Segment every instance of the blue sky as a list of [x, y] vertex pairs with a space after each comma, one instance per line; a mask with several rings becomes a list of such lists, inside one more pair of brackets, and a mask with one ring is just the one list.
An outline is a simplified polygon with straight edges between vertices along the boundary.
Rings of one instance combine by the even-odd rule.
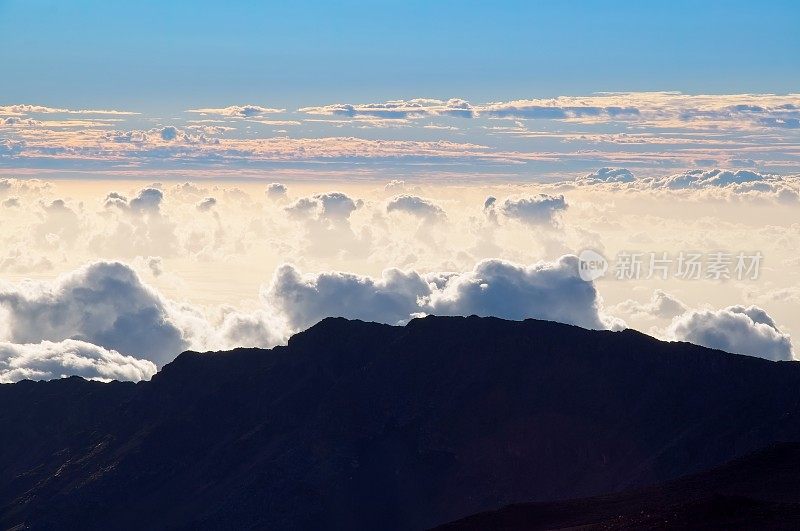
[[[501, 2], [180, 2], [0, 1], [0, 168], [30, 172], [63, 170], [109, 172], [135, 166], [139, 170], [223, 168], [242, 173], [284, 168], [313, 170], [370, 167], [380, 178], [432, 171], [453, 174], [559, 177], [611, 165], [659, 170], [731, 165], [779, 173], [793, 172], [800, 157], [800, 39], [798, 2], [579, 1]], [[700, 99], [653, 93], [671, 90]], [[626, 94], [597, 99], [600, 91]]]
[[792, 92], [800, 85], [800, 33], [796, 29], [800, 16], [799, 2], [686, 1], [400, 2], [141, 2], [1, 0], [0, 5], [0, 97], [7, 102], [31, 101], [62, 106], [134, 106], [142, 110], [165, 111], [188, 105], [219, 105], [252, 100], [287, 107], [346, 100], [367, 101], [419, 97], [459, 97], [480, 101], [585, 94], [598, 91], [678, 90], [691, 93]]

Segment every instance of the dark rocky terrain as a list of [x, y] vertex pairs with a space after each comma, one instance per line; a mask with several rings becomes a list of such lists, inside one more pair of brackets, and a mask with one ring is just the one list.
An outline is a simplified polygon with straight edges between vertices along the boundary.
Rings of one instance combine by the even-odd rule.
[[800, 364], [733, 355], [683, 343], [664, 343], [634, 331], [608, 332], [534, 320], [516, 322], [490, 318], [427, 317], [401, 327], [328, 318], [275, 350], [243, 349], [218, 353], [183, 353], [149, 382], [104, 384], [77, 379], [0, 385], [0, 528], [163, 529], [228, 528], [311, 529], [422, 529], [514, 503], [568, 500], [657, 484], [714, 467], [781, 441], [800, 442]]
[[660, 485], [592, 498], [557, 502], [546, 502], [512, 505], [499, 510], [482, 513], [438, 527], [436, 531], [525, 531], [572, 528], [589, 529], [773, 529], [800, 530], [800, 444], [785, 443], [764, 449], [716, 468]]

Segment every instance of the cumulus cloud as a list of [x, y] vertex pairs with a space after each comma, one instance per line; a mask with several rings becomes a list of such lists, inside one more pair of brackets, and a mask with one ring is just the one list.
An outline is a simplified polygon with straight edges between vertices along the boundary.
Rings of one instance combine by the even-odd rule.
[[680, 314], [688, 310], [685, 304], [675, 297], [660, 289], [655, 289], [649, 302], [643, 303], [629, 299], [615, 306], [615, 311], [623, 312], [634, 317], [652, 317], [664, 319], [671, 319]]
[[129, 355], [140, 356], [161, 363], [168, 361], [191, 344], [186, 328], [179, 323], [185, 316], [156, 292], [142, 283], [137, 274], [127, 265], [116, 262], [97, 262], [60, 277], [52, 283], [26, 283], [0, 287], [0, 307], [5, 313], [3, 337], [6, 341], [17, 343], [57, 342], [70, 339], [88, 342]]
[[345, 220], [349, 218], [352, 212], [361, 206], [363, 202], [354, 200], [346, 194], [339, 192], [330, 192], [300, 199], [285, 209], [290, 215], [299, 219], [313, 218], [319, 220], [324, 220], [333, 222], [337, 222]]
[[284, 209], [291, 218], [302, 223], [305, 229], [305, 242], [310, 253], [315, 256], [364, 256], [369, 250], [372, 240], [372, 234], [369, 227], [364, 227], [358, 235], [351, 226], [350, 217], [355, 210], [363, 206], [363, 200], [356, 200], [341, 192], [329, 192], [299, 199]]
[[70, 244], [74, 243], [81, 231], [83, 223], [77, 211], [61, 199], [56, 199], [48, 203], [40, 202], [41, 211], [39, 215], [40, 221], [32, 227], [32, 234], [39, 244], [45, 246], [58, 246], [59, 242]]
[[178, 135], [178, 130], [173, 126], [168, 126], [161, 129], [160, 132], [161, 139], [165, 141], [171, 141], [176, 139]]
[[288, 188], [284, 184], [278, 183], [270, 183], [267, 188], [266, 192], [267, 198], [274, 201], [281, 200], [286, 198], [288, 194]]
[[431, 294], [429, 305], [432, 313], [455, 315], [468, 315], [495, 316], [510, 319], [538, 318], [598, 329], [625, 327], [623, 322], [603, 315], [601, 301], [593, 283], [581, 280], [578, 274], [578, 258], [567, 254], [555, 262], [542, 262], [527, 266], [496, 259], [480, 261], [472, 271], [447, 277], [442, 287]]
[[110, 221], [105, 223], [102, 231], [94, 234], [89, 241], [89, 248], [100, 254], [128, 257], [153, 255], [170, 256], [178, 252], [178, 242], [176, 234], [176, 225], [166, 214], [162, 213], [162, 205], [164, 201], [164, 192], [153, 185], [142, 189], [130, 200], [120, 193], [112, 192], [107, 195], [103, 203]]
[[720, 169], [704, 170], [697, 169], [659, 178], [646, 178], [641, 181], [653, 187], [677, 190], [684, 189], [697, 189], [713, 187], [737, 187], [741, 185], [750, 185], [769, 180], [770, 176], [747, 170], [737, 170], [733, 171]]
[[132, 211], [137, 212], [154, 212], [158, 211], [163, 200], [163, 192], [156, 188], [145, 188], [140, 191], [139, 194], [130, 201], [129, 205]]
[[0, 342], [0, 383], [10, 383], [26, 379], [33, 380], [48, 380], [73, 375], [96, 380], [122, 380], [137, 381], [150, 379], [156, 372], [156, 366], [153, 362], [123, 355], [113, 350], [108, 350], [90, 343], [70, 339], [58, 342], [43, 341], [35, 344], [19, 344]]
[[[238, 346], [270, 347], [286, 340], [287, 330], [282, 317], [261, 309], [248, 313], [227, 308], [216, 322], [209, 319], [197, 308], [170, 300], [143, 282], [131, 267], [119, 262], [94, 262], [49, 282], [29, 281], [18, 284], [0, 284], [0, 342], [15, 344], [13, 356], [21, 356], [27, 352], [36, 357], [46, 356], [56, 359], [61, 345], [75, 353], [65, 353], [65, 364], [78, 355], [96, 358], [98, 366], [107, 363], [125, 364], [147, 368], [153, 363], [163, 365], [188, 348], [200, 350], [232, 348]], [[149, 258], [148, 265], [157, 277], [161, 272], [160, 258]], [[127, 356], [146, 359], [147, 363], [134, 363]], [[119, 373], [127, 379], [134, 379], [130, 373]]]
[[671, 339], [691, 342], [700, 345], [735, 353], [765, 358], [771, 360], [791, 360], [793, 351], [790, 336], [780, 331], [775, 322], [764, 310], [756, 306], [730, 306], [719, 310], [690, 310], [674, 319], [667, 332]]
[[197, 203], [196, 206], [197, 210], [201, 212], [207, 212], [213, 209], [213, 207], [217, 204], [217, 200], [213, 197], [206, 197]]
[[404, 212], [420, 219], [426, 222], [439, 222], [445, 220], [446, 216], [444, 211], [441, 207], [430, 200], [421, 197], [409, 195], [401, 195], [393, 198], [388, 202], [386, 208], [387, 212]]
[[162, 275], [164, 271], [163, 266], [163, 261], [161, 257], [146, 257], [145, 262], [152, 275], [155, 277]]
[[430, 287], [420, 274], [413, 272], [404, 272], [397, 269], [389, 269], [379, 278], [339, 272], [326, 272], [314, 275], [303, 275], [292, 265], [284, 265], [277, 270], [271, 284], [265, 294], [268, 304], [285, 314], [291, 328], [304, 329], [327, 316], [337, 316], [396, 324], [408, 319], [413, 313], [420, 311], [418, 299], [430, 294]]
[[605, 167], [597, 170], [578, 179], [579, 181], [590, 184], [601, 183], [624, 183], [631, 182], [635, 180], [633, 173], [629, 170], [624, 168], [617, 168]]
[[[568, 206], [563, 195], [556, 195], [540, 194], [536, 196], [521, 198], [507, 198], [499, 207], [500, 212], [507, 218], [514, 219], [526, 224], [534, 226], [549, 225], [554, 226], [558, 225], [558, 217], [560, 213], [567, 209]], [[484, 208], [493, 208], [496, 202], [492, 201], [488, 205], [485, 203]]]
[[576, 256], [565, 256], [554, 262], [542, 262], [527, 266], [496, 259], [479, 262], [473, 270], [461, 273], [444, 272], [423, 274], [415, 271], [386, 270], [380, 278], [337, 272], [327, 272], [314, 275], [303, 275], [294, 266], [286, 265], [279, 269], [264, 296], [268, 304], [285, 315], [290, 328], [302, 329], [327, 316], [340, 316], [396, 324], [422, 313], [449, 315], [470, 315], [495, 316], [511, 319], [537, 318], [562, 322], [592, 328], [621, 328], [625, 324], [602, 313], [602, 303], [593, 283], [581, 280], [578, 274], [578, 262]]
[[635, 178], [629, 170], [618, 168], [602, 168], [596, 172], [575, 180], [573, 184], [600, 186], [613, 190], [664, 191], [696, 194], [701, 192], [708, 196], [719, 198], [768, 198], [784, 203], [796, 203], [800, 198], [800, 182], [797, 175], [782, 176], [742, 169], [730, 170], [717, 168], [708, 170], [694, 169], [663, 176], [654, 176]]

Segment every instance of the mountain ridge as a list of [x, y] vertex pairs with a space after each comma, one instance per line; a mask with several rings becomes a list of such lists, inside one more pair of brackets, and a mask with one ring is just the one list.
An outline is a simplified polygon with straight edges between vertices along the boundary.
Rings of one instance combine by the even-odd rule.
[[800, 401], [793, 391], [800, 383], [800, 365], [730, 354], [688, 344], [665, 343], [635, 331], [596, 331], [545, 321], [466, 317], [425, 317], [401, 327], [331, 318], [293, 337], [287, 345], [267, 350], [242, 348], [220, 353], [183, 352], [148, 382], [104, 384], [77, 380], [0, 385], [0, 425], [22, 427], [8, 434], [0, 454], [0, 465], [12, 478], [0, 479], [0, 524], [56, 527], [66, 516], [90, 529], [126, 522], [128, 527], [223, 527], [420, 529], [515, 502], [548, 501], [601, 494], [665, 481], [709, 468], [778, 441], [800, 441]]

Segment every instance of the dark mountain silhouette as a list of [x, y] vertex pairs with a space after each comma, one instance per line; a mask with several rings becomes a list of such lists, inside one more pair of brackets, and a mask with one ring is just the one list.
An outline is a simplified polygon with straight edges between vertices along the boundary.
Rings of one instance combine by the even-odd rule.
[[518, 322], [489, 318], [428, 317], [400, 327], [328, 318], [275, 350], [243, 349], [218, 353], [183, 353], [149, 382], [104, 384], [77, 379], [0, 385], [0, 527], [108, 529], [142, 528], [394, 529], [422, 529], [513, 503], [579, 498], [659, 483], [716, 466], [779, 441], [800, 441], [800, 364], [734, 355], [687, 344], [661, 342], [637, 332], [591, 331], [572, 326], [533, 320]]
[[574, 528], [589, 529], [662, 529], [667, 528], [698, 529], [800, 529], [800, 444], [787, 443], [767, 448], [713, 469], [661, 485], [592, 498], [559, 502], [519, 504], [465, 518], [436, 528], [436, 531], [527, 531]]

